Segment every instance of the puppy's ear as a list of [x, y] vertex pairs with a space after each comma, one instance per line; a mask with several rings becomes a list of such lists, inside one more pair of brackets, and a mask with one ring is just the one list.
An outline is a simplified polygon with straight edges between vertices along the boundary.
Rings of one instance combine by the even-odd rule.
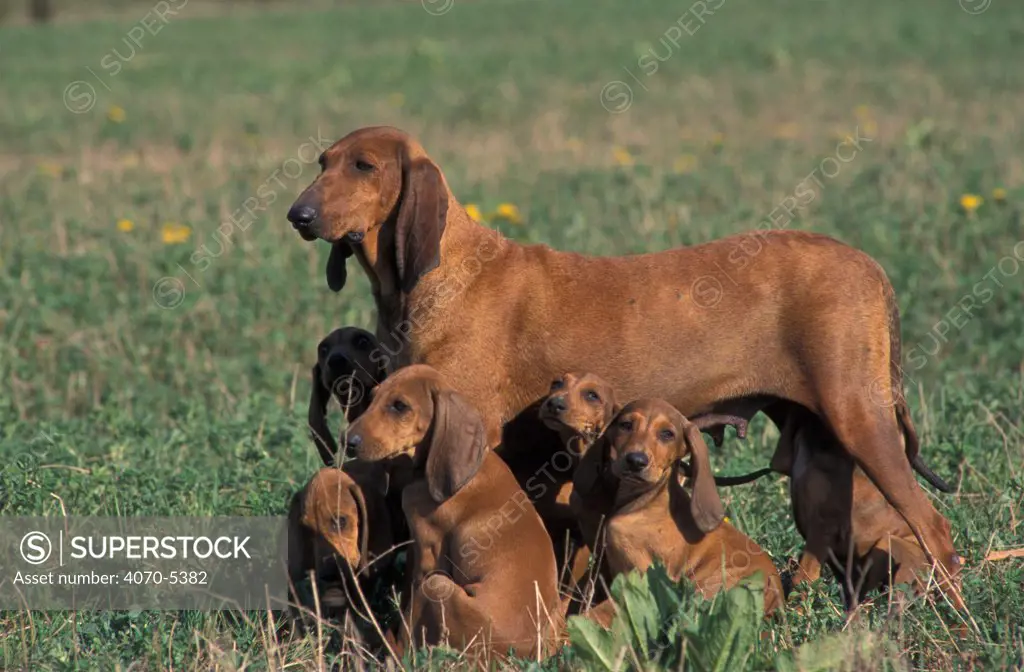
[[301, 522], [306, 490], [304, 489], [295, 493], [291, 499], [288, 516], [287, 559], [287, 572], [292, 587], [306, 578], [308, 571], [314, 569], [313, 546], [311, 533]]
[[697, 525], [703, 532], [710, 532], [720, 525], [724, 516], [724, 509], [718, 494], [711, 467], [708, 448], [701, 435], [700, 429], [692, 423], [684, 423], [683, 438], [690, 456], [690, 471], [693, 481], [693, 492], [691, 498], [691, 511]]
[[573, 476], [573, 491], [583, 496], [588, 496], [599, 486], [605, 469], [608, 450], [608, 440], [605, 434], [601, 434], [586, 451], [580, 459]]
[[478, 411], [458, 393], [448, 390], [435, 393], [433, 429], [425, 469], [429, 492], [436, 503], [440, 503], [451, 497], [469, 482], [481, 467], [487, 451], [486, 432]]
[[337, 292], [343, 288], [347, 280], [346, 260], [353, 255], [353, 251], [350, 245], [345, 242], [332, 243], [332, 247], [326, 267], [326, 275], [328, 286], [332, 291]]
[[359, 547], [359, 556], [358, 567], [355, 568], [357, 572], [362, 572], [367, 566], [369, 561], [368, 554], [368, 540], [371, 532], [369, 518], [367, 512], [367, 506], [362, 489], [358, 483], [354, 482], [350, 485], [350, 492], [353, 498], [356, 503], [358, 519], [355, 523], [359, 525], [357, 542]]
[[401, 290], [407, 294], [413, 290], [421, 277], [440, 265], [440, 245], [445, 226], [448, 201], [441, 173], [437, 166], [427, 159], [416, 159], [409, 162], [404, 170], [400, 209], [398, 213], [395, 241], [396, 264]]
[[319, 362], [312, 368], [311, 381], [311, 393], [308, 411], [308, 424], [311, 436], [317, 448], [319, 454], [325, 466], [333, 466], [335, 457], [338, 451], [338, 446], [328, 426], [326, 419], [326, 412], [331, 393], [324, 385], [322, 381], [322, 370]]

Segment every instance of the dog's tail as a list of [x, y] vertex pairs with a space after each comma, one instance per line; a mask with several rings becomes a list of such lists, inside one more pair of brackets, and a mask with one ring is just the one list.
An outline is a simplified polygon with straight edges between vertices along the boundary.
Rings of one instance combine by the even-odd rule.
[[773, 473], [773, 469], [768, 467], [740, 476], [714, 476], [715, 485], [722, 486], [734, 486], [741, 485], [755, 481], [769, 474]]
[[953, 492], [953, 488], [926, 465], [919, 454], [920, 444], [903, 391], [903, 372], [900, 364], [902, 356], [901, 347], [901, 326], [899, 308], [891, 284], [887, 283], [886, 298], [889, 306], [890, 366], [891, 392], [893, 397], [896, 416], [904, 441], [905, 453], [913, 469], [931, 485], [941, 492], [948, 493]]

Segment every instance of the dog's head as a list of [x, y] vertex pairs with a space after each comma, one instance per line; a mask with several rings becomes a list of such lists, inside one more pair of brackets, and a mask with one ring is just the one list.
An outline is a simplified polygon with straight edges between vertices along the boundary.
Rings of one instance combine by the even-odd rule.
[[609, 383], [594, 374], [569, 372], [551, 382], [549, 395], [542, 403], [539, 410], [539, 416], [546, 426], [558, 432], [571, 448], [583, 454], [604, 430], [618, 411], [613, 388]]
[[690, 498], [692, 515], [698, 527], [706, 532], [716, 528], [724, 518], [724, 511], [715, 484], [707, 446], [702, 437], [699, 429], [667, 402], [662, 400], [639, 400], [626, 405], [612, 421], [601, 439], [606, 469], [617, 479], [637, 489], [656, 486], [668, 479], [677, 480], [682, 473], [677, 470], [682, 459], [689, 457], [694, 492]]
[[408, 458], [416, 468], [424, 470], [431, 497], [439, 503], [452, 496], [468, 483], [481, 467], [486, 451], [486, 432], [479, 412], [461, 395], [449, 386], [435, 369], [425, 365], [415, 365], [398, 370], [374, 390], [370, 408], [349, 428], [347, 447], [365, 461], [386, 461]]
[[355, 327], [345, 327], [333, 331], [317, 345], [317, 362], [311, 373], [311, 393], [308, 412], [309, 427], [325, 466], [333, 465], [338, 448], [326, 421], [327, 404], [332, 395], [337, 399], [349, 423], [363, 413], [369, 404], [371, 390], [387, 376], [387, 370], [383, 361], [375, 361], [374, 353], [379, 352], [379, 343], [371, 332]]
[[327, 279], [331, 290], [338, 291], [344, 286], [346, 278], [345, 262], [360, 245], [368, 259], [376, 259], [384, 250], [378, 250], [383, 228], [395, 227], [386, 233], [387, 240], [393, 240], [396, 269], [400, 288], [407, 293], [412, 291], [420, 277], [440, 264], [440, 241], [444, 230], [448, 205], [448, 191], [441, 171], [427, 156], [422, 147], [405, 132], [390, 127], [370, 127], [355, 131], [333, 144], [320, 157], [321, 173], [293, 204], [286, 217], [305, 240], [323, 239], [333, 245], [327, 267]]
[[325, 467], [314, 476], [304, 489], [293, 496], [289, 512], [288, 568], [293, 581], [303, 578], [308, 570], [314, 570], [317, 579], [326, 582], [340, 582], [345, 576], [343, 568], [347, 567], [353, 574], [363, 569], [368, 561], [369, 523], [366, 502], [362, 489], [350, 475], [334, 467]]

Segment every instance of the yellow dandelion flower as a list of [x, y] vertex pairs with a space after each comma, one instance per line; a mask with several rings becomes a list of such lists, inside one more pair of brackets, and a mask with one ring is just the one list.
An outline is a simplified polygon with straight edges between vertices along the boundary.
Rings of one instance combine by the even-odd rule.
[[405, 100], [404, 95], [400, 92], [393, 92], [388, 97], [388, 103], [393, 107], [397, 108], [401, 108], [404, 104]]
[[999, 187], [992, 190], [992, 197], [994, 201], [1000, 202], [1005, 201], [1007, 194], [1004, 188]]
[[983, 200], [981, 196], [974, 194], [963, 194], [960, 199], [960, 205], [967, 213], [971, 213], [977, 209], [983, 202]]
[[691, 154], [685, 154], [676, 158], [673, 163], [673, 169], [675, 173], [683, 174], [691, 172], [697, 167], [697, 157]]
[[618, 147], [613, 150], [613, 157], [616, 163], [622, 166], [629, 166], [634, 164], [634, 159], [628, 149], [622, 147]]
[[481, 212], [479, 208], [476, 204], [466, 204], [465, 209], [466, 213], [468, 214], [470, 218], [477, 222], [482, 222], [482, 216]]
[[42, 161], [37, 166], [39, 173], [45, 175], [52, 177], [60, 177], [63, 172], [61, 165], [55, 162], [49, 161]]
[[128, 219], [122, 218], [117, 221], [116, 225], [118, 230], [122, 232], [131, 232], [134, 228], [134, 223]]
[[732, 522], [730, 517], [726, 516], [722, 520], [726, 523], [731, 523]]
[[512, 224], [520, 224], [522, 220], [519, 210], [514, 204], [508, 203], [501, 203], [497, 208], [494, 215], [505, 220]]
[[177, 244], [186, 242], [189, 238], [192, 230], [187, 226], [175, 223], [167, 223], [163, 225], [161, 233], [161, 239], [164, 244]]
[[122, 107], [115, 105], [108, 107], [107, 116], [110, 121], [117, 124], [124, 122], [126, 118], [126, 112]]

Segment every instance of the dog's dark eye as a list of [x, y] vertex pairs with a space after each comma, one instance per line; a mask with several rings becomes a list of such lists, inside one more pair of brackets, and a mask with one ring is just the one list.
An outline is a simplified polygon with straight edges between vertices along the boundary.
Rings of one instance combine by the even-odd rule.
[[402, 399], [396, 399], [391, 402], [390, 407], [391, 411], [398, 414], [402, 414], [408, 411], [410, 407]]
[[370, 163], [364, 160], [360, 159], [355, 161], [354, 165], [357, 170], [361, 172], [368, 173], [374, 171], [374, 166]]
[[565, 387], [565, 383], [560, 379], [556, 379], [551, 383], [550, 390], [553, 391], [561, 390]]
[[334, 530], [338, 532], [344, 531], [347, 527], [349, 522], [347, 516], [338, 516], [333, 518], [331, 522]]
[[320, 167], [322, 171], [326, 169], [326, 154], [321, 154], [318, 158], [318, 162]]
[[365, 351], [369, 349], [371, 345], [369, 338], [361, 334], [356, 336], [353, 340], [353, 344], [355, 348], [361, 351]]
[[674, 440], [676, 436], [674, 431], [670, 429], [661, 429], [658, 434], [658, 439], [663, 442], [670, 442]]
[[597, 392], [593, 390], [585, 390], [583, 394], [584, 399], [588, 402], [593, 403], [600, 403], [601, 399]]
[[628, 420], [623, 420], [618, 423], [618, 428], [624, 431], [633, 431], [633, 422]]

